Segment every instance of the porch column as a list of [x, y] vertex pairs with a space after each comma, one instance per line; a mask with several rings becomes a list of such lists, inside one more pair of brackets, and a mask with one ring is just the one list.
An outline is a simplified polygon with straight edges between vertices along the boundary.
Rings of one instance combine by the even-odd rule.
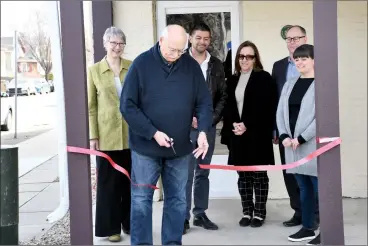
[[[65, 99], [66, 129], [67, 145], [85, 148], [89, 148], [89, 132], [87, 112], [87, 84], [86, 77], [85, 44], [83, 14], [83, 1], [59, 1], [60, 5], [60, 24], [62, 40], [62, 59]], [[93, 245], [92, 214], [91, 182], [90, 165], [90, 156], [72, 153], [68, 153], [69, 196], [70, 198], [70, 223], [71, 245]]]
[[[316, 115], [317, 137], [339, 137], [339, 105], [338, 82], [338, 48], [337, 25], [337, 0], [313, 0], [313, 7], [314, 38], [315, 50], [315, 67], [316, 89]], [[344, 245], [344, 233], [343, 216], [342, 197], [340, 147], [338, 146], [318, 157], [319, 193], [320, 221], [320, 228], [322, 241], [322, 245]]]
[[94, 62], [98, 62], [104, 57], [106, 52], [103, 46], [103, 34], [107, 28], [113, 26], [113, 16], [112, 1], [92, 1], [92, 13], [93, 31], [93, 35], [94, 57]]

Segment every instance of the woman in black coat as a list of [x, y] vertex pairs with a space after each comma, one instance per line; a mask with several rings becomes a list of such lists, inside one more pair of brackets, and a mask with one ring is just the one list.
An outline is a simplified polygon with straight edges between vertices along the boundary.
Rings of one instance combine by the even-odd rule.
[[[227, 145], [229, 150], [229, 155], [228, 164], [242, 166], [274, 164], [274, 157], [272, 140], [277, 104], [277, 88], [270, 74], [263, 69], [257, 47], [251, 41], [245, 41], [238, 48], [235, 60], [235, 73], [227, 81], [227, 90], [228, 96], [227, 103], [224, 110], [223, 127], [221, 133], [221, 143]], [[268, 196], [269, 184], [268, 176], [266, 171], [244, 172], [238, 172], [238, 187], [241, 198], [243, 210], [243, 218], [239, 221], [240, 226], [247, 226], [258, 227], [262, 226], [266, 217], [266, 204]], [[255, 204], [253, 201], [253, 191], [255, 194]]]

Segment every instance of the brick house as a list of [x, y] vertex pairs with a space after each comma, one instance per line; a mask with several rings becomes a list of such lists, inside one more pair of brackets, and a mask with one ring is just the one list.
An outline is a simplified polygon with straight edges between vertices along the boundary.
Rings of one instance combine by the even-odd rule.
[[18, 74], [23, 77], [34, 78], [38, 78], [42, 77], [42, 75], [43, 69], [42, 69], [37, 61], [32, 54], [30, 50], [27, 50], [26, 46], [25, 46], [20, 42], [19, 41], [20, 47], [18, 55], [18, 62], [17, 60], [18, 68]]
[[[18, 42], [18, 54], [17, 65], [18, 76], [32, 78], [38, 78], [43, 77], [43, 70], [40, 66], [36, 59], [32, 56], [31, 52], [25, 48], [25, 46]], [[1, 37], [1, 78], [14, 78], [14, 37]]]

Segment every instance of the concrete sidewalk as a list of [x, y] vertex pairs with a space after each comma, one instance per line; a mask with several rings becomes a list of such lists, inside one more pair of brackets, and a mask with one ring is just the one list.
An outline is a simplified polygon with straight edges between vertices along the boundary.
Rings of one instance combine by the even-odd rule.
[[[24, 243], [34, 238], [39, 238], [56, 223], [50, 224], [47, 220], [47, 216], [53, 212], [59, 205], [60, 200], [58, 172], [58, 142], [57, 129], [51, 129], [46, 132], [25, 141], [22, 141], [14, 146], [18, 146], [19, 169], [19, 241]], [[91, 156], [91, 166], [95, 166], [95, 158]]]
[[58, 160], [57, 157], [58, 147], [57, 128], [47, 130], [43, 133], [26, 140], [13, 145], [18, 147], [18, 166], [19, 188], [19, 241], [23, 242], [42, 234], [53, 225], [48, 223], [47, 216], [57, 208], [59, 204]]
[[48, 131], [32, 138], [15, 145], [18, 146], [19, 170], [19, 177], [21, 177], [38, 166], [45, 162], [49, 160], [56, 155], [57, 155], [58, 149], [57, 129], [52, 129]]
[[[288, 242], [287, 237], [298, 230], [299, 227], [286, 228], [282, 225], [282, 221], [288, 220], [291, 213], [288, 199], [274, 200], [269, 200], [267, 204], [267, 219], [264, 225], [260, 228], [240, 227], [238, 223], [242, 216], [241, 209], [241, 203], [239, 199], [211, 199], [209, 205], [209, 209], [207, 213], [210, 219], [217, 223], [220, 229], [217, 231], [208, 231], [198, 227], [194, 227], [191, 221], [191, 228], [186, 235], [183, 236], [183, 245], [305, 245], [307, 242], [299, 243]], [[345, 245], [367, 245], [367, 199], [344, 199], [343, 203], [344, 207], [345, 241]], [[153, 241], [154, 245], [161, 245], [161, 226], [163, 202], [157, 202], [153, 204]], [[117, 245], [116, 243], [111, 243], [105, 238], [94, 238], [94, 245]], [[130, 245], [130, 239], [129, 235], [123, 235], [123, 240], [118, 245]]]
[[47, 231], [54, 224], [50, 224], [47, 220], [47, 216], [57, 208], [59, 204], [59, 191], [58, 170], [57, 155], [32, 170], [19, 179], [19, 242], [25, 242], [35, 237], [37, 238]]

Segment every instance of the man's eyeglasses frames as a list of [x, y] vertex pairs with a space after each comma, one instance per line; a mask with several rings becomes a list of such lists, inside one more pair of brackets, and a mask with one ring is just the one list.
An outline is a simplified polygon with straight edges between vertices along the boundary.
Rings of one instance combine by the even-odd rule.
[[287, 43], [295, 42], [299, 42], [300, 39], [306, 37], [304, 36], [298, 36], [300, 37], [287, 38], [285, 39]]

